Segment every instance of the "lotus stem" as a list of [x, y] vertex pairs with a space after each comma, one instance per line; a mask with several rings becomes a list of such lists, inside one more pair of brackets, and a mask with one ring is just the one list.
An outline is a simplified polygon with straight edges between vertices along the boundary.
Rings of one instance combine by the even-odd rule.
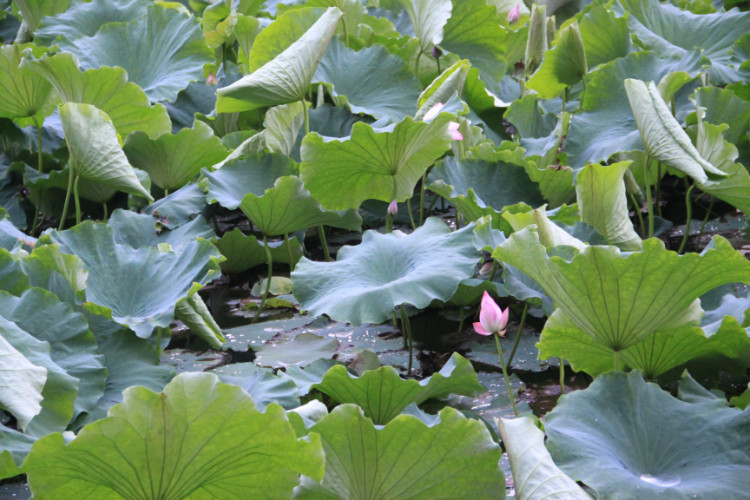
[[308, 135], [310, 131], [309, 116], [309, 110], [308, 105], [306, 99], [303, 98], [304, 118], [305, 135]]
[[442, 74], [440, 62], [440, 58], [438, 57], [439, 58], [435, 58], [436, 60], [438, 76]]
[[324, 228], [322, 225], [317, 226], [317, 230], [320, 242], [323, 250], [324, 256], [327, 262], [330, 262], [331, 260], [330, 252], [328, 246]]
[[387, 213], [386, 216], [385, 229], [385, 233], [387, 234], [392, 232], [393, 226], [393, 216], [389, 213]]
[[422, 226], [424, 222], [424, 202], [425, 188], [426, 178], [427, 172], [425, 171], [422, 176], [421, 182], [420, 193], [419, 217], [419, 225]]
[[494, 278], [496, 273], [499, 266], [496, 260], [493, 259], [492, 263], [493, 263], [488, 280], [489, 281], [493, 281]]
[[420, 50], [416, 57], [415, 66], [415, 75], [417, 80], [421, 87], [421, 84], [419, 76], [419, 64], [422, 53], [421, 48]]
[[698, 239], [699, 245], [702, 238], [705, 227], [708, 221], [711, 214], [715, 199], [712, 195], [711, 198], [706, 216], [704, 217], [699, 233]]
[[561, 357], [558, 358], [559, 362], [559, 379], [561, 395], [565, 395], [565, 374], [564, 359]]
[[106, 202], [104, 202], [103, 204], [102, 202], [103, 214], [103, 220], [105, 220], [105, 222], [108, 218], [108, 208]]
[[649, 238], [653, 237], [654, 233], [654, 219], [652, 199], [651, 191], [650, 172], [650, 165], [651, 160], [647, 158], [644, 166], [644, 170], [645, 176], [644, 176], [646, 199], [647, 197], [648, 219], [648, 236]]
[[263, 310], [268, 294], [270, 290], [270, 286], [272, 277], [273, 263], [272, 256], [268, 243], [267, 237], [265, 234], [263, 237], [263, 242], [266, 255], [268, 268], [267, 275], [267, 280], [265, 288], [262, 295], [260, 304], [257, 312], [253, 320], [253, 323], [257, 322]]
[[37, 154], [37, 163], [38, 161], [37, 169], [39, 173], [43, 173], [43, 152], [42, 147], [43, 135], [42, 133], [43, 131], [36, 117], [32, 117], [37, 133], [37, 141], [38, 141], [37, 145], [38, 149]]
[[287, 248], [288, 255], [289, 259], [290, 270], [294, 272], [295, 264], [294, 259], [291, 248], [289, 240], [289, 236], [287, 232], [284, 235], [284, 243]]
[[516, 417], [520, 416], [519, 415], [515, 402], [515, 398], [512, 391], [507, 370], [506, 365], [504, 358], [503, 353], [498, 334], [492, 334], [495, 339], [496, 346], [499, 357], [509, 399], [510, 399], [513, 410]]
[[70, 200], [70, 196], [73, 190], [73, 185], [74, 177], [73, 170], [72, 166], [69, 166], [69, 178], [67, 190], [60, 222], [58, 229], [59, 231], [63, 230], [66, 218]]
[[660, 204], [661, 194], [661, 187], [660, 189], [662, 174], [662, 164], [659, 162], [657, 162], [657, 178], [655, 186], [655, 190], [654, 194], [656, 205], [655, 209], [657, 214], [662, 217], [661, 202]]
[[[400, 330], [396, 313], [395, 309], [392, 313], [392, 319], [393, 325], [395, 329]], [[408, 346], [407, 339], [406, 335], [403, 335], [403, 331], [402, 330], [403, 349], [406, 349]]]
[[634, 210], [638, 218], [641, 236], [642, 240], [646, 238], [645, 230], [646, 230], [643, 217], [641, 212], [640, 205], [637, 201], [634, 195], [631, 193], [630, 195], [631, 201], [633, 204]]
[[465, 319], [465, 312], [463, 306], [459, 307], [459, 316], [460, 320], [458, 330], [459, 333], [463, 331], [464, 327]]
[[614, 350], [613, 353], [613, 361], [614, 371], [622, 371], [621, 364], [619, 356], [619, 350]]
[[76, 175], [73, 188], [75, 205], [76, 213], [76, 224], [81, 224], [81, 212], [79, 194], [78, 190], [78, 186], [80, 178], [80, 175]]
[[686, 215], [687, 219], [683, 236], [680, 246], [677, 253], [682, 254], [684, 250], [690, 235], [691, 222], [692, 214], [692, 205], [690, 196], [695, 184], [693, 184], [687, 189], [686, 196]]
[[163, 332], [166, 329], [169, 331], [166, 327], [157, 327], [157, 332], [155, 349], [156, 355], [156, 365], [160, 365], [160, 359], [163, 351], [161, 346], [162, 342]]
[[515, 341], [507, 363], [509, 367], [512, 365], [512, 361], [517, 351], [526, 321], [528, 309], [528, 302], [524, 302], [524, 307], [518, 329]]
[[406, 336], [408, 340], [409, 357], [407, 374], [410, 376], [412, 375], [413, 360], [413, 340], [410, 322], [404, 306], [400, 306], [401, 317], [402, 335], [405, 329]]
[[344, 17], [342, 17], [341, 20], [344, 33], [346, 47], [349, 48], [349, 39], [347, 25]]
[[415, 221], [413, 215], [411, 207], [411, 198], [407, 198], [407, 210], [412, 227], [415, 231], [417, 228], [417, 226]]

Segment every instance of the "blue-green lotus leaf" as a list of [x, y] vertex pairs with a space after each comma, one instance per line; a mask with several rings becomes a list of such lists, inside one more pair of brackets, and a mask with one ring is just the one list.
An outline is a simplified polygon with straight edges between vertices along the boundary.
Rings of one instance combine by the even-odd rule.
[[172, 320], [175, 304], [180, 299], [186, 297], [195, 286], [199, 288], [220, 275], [219, 263], [220, 253], [211, 243], [203, 239], [194, 239], [178, 247], [162, 251], [153, 247], [134, 248], [128, 244], [116, 243], [114, 230], [108, 226], [87, 221], [61, 233], [54, 230], [45, 236], [47, 243], [59, 243], [63, 252], [74, 254], [80, 258], [89, 274], [86, 286], [86, 300], [104, 308], [103, 313], [111, 316], [113, 320], [130, 328], [141, 338], [148, 338], [155, 327], [167, 327]]
[[630, 500], [649, 498], [679, 499], [700, 498], [744, 499], [750, 489], [750, 412], [729, 408], [714, 398], [689, 403], [675, 398], [654, 384], [645, 382], [639, 371], [628, 373], [616, 372], [605, 374], [597, 378], [588, 389], [563, 396], [556, 407], [545, 419], [547, 446], [555, 462], [565, 473], [595, 490], [597, 497]]
[[[222, 270], [230, 274], [238, 273], [267, 262], [267, 258], [263, 242], [253, 235], [245, 235], [239, 228], [235, 228], [226, 233], [214, 243], [226, 260], [221, 263]], [[282, 240], [268, 242], [273, 262], [278, 263], [295, 264], [303, 255], [303, 249], [301, 243], [293, 236], [288, 244]]]
[[367, 417], [371, 418], [375, 424], [382, 425], [386, 424], [398, 415], [411, 403], [419, 404], [431, 398], [443, 398], [452, 393], [468, 396], [473, 396], [483, 390], [469, 361], [455, 352], [451, 358], [439, 372], [421, 381], [402, 379], [392, 366], [383, 366], [375, 370], [368, 370], [359, 377], [351, 375], [343, 365], [337, 365], [328, 370], [320, 382], [312, 386], [341, 403], [354, 403], [361, 407]]
[[685, 57], [696, 47], [700, 47], [705, 63], [710, 64], [707, 72], [713, 82], [723, 84], [746, 80], [750, 74], [740, 69], [743, 59], [734, 54], [733, 45], [748, 32], [747, 28], [750, 23], [750, 13], [733, 10], [708, 14], [697, 15], [671, 4], [663, 4], [655, 0], [619, 0], [612, 7], [621, 16], [627, 14], [628, 25], [641, 46], [665, 57]]
[[23, 473], [21, 466], [36, 439], [13, 429], [4, 426], [0, 426], [0, 439], [3, 443], [3, 449], [0, 453], [0, 479], [4, 479], [16, 476]]
[[141, 211], [142, 213], [151, 215], [157, 219], [160, 225], [171, 229], [184, 224], [198, 215], [203, 212], [207, 205], [205, 195], [197, 185], [193, 183], [187, 185], [163, 198], [158, 200]]
[[15, 0], [14, 4], [18, 9], [24, 22], [29, 30], [32, 32], [38, 28], [40, 20], [46, 16], [52, 16], [65, 11], [70, 6], [70, 0]]
[[579, 22], [579, 26], [585, 49], [588, 66], [592, 68], [618, 58], [627, 56], [631, 48], [631, 38], [626, 19], [617, 17], [606, 5], [597, 5], [586, 12]]
[[239, 386], [250, 395], [258, 409], [262, 411], [271, 403], [278, 404], [287, 409], [299, 406], [300, 402], [299, 396], [300, 390], [292, 378], [274, 374], [272, 369], [259, 367], [253, 363], [233, 363], [210, 370], [215, 374], [225, 383]]
[[36, 498], [220, 498], [228, 500], [249, 498], [291, 498], [292, 489], [298, 484], [300, 473], [322, 479], [324, 461], [319, 437], [310, 434], [309, 440], [298, 440], [280, 405], [269, 405], [265, 413], [258, 412], [251, 398], [239, 387], [220, 383], [216, 375], [204, 373], [184, 373], [179, 375], [159, 394], [142, 387], [132, 387], [125, 391], [123, 403], [111, 409], [107, 418], [86, 426], [67, 447], [60, 434], [53, 434], [37, 442], [24, 463], [32, 492]]
[[329, 84], [329, 92], [337, 106], [348, 105], [354, 114], [369, 114], [377, 119], [388, 117], [394, 122], [398, 122], [408, 115], [413, 115], [416, 111], [416, 104], [421, 88], [403, 59], [388, 53], [386, 47], [375, 45], [354, 51], [335, 39], [330, 44], [313, 77], [313, 81]]
[[27, 69], [20, 67], [22, 59], [32, 54], [33, 46], [25, 48], [18, 44], [0, 46], [0, 85], [4, 90], [0, 96], [0, 116], [20, 120], [23, 125], [31, 124], [35, 120], [40, 123], [44, 121], [44, 117], [53, 112], [57, 97], [53, 91], [52, 86], [41, 76]]
[[718, 236], [714, 239], [715, 247], [702, 254], [681, 255], [666, 250], [662, 241], [654, 238], [643, 241], [643, 251], [624, 255], [614, 246], [587, 246], [569, 261], [559, 256], [549, 256], [534, 225], [515, 233], [493, 252], [493, 256], [518, 268], [540, 284], [555, 303], [577, 326], [602, 345], [617, 351], [625, 349], [646, 338], [654, 332], [696, 322], [702, 311], [697, 297], [724, 283], [745, 282], [750, 279], [750, 262], [732, 248], [729, 242]]
[[102, 66], [119, 66], [127, 71], [129, 81], [136, 83], [143, 89], [152, 101], [174, 101], [179, 91], [187, 87], [189, 82], [203, 78], [203, 65], [211, 61], [211, 52], [204, 39], [197, 20], [178, 9], [160, 4], [152, 4], [148, 9], [147, 15], [126, 23], [114, 23], [103, 26], [95, 35], [71, 40], [63, 39], [56, 42], [61, 50], [76, 54], [83, 69], [98, 68]]
[[705, 109], [704, 121], [716, 125], [726, 124], [730, 127], [723, 134], [726, 140], [734, 144], [738, 144], [746, 134], [750, 125], [750, 102], [741, 98], [733, 91], [716, 87], [700, 87], [694, 95], [696, 105]]
[[150, 2], [146, 0], [94, 0], [90, 1], [74, 0], [65, 11], [59, 14], [42, 18], [39, 28], [34, 33], [35, 42], [41, 45], [51, 45], [56, 38], [60, 37], [72, 40], [83, 37], [92, 37], [105, 24], [116, 22], [129, 22], [146, 15]]
[[471, 225], [453, 233], [446, 224], [435, 218], [429, 218], [424, 225], [409, 235], [383, 234], [371, 230], [364, 232], [361, 245], [342, 247], [335, 262], [316, 262], [303, 258], [291, 275], [295, 294], [304, 308], [314, 315], [326, 314], [335, 320], [359, 325], [363, 323], [380, 323], [389, 318], [397, 306], [410, 304], [418, 308], [425, 308], [434, 300], [448, 300], [455, 292], [461, 280], [471, 276], [479, 255], [473, 245], [473, 235]]
[[22, 232], [8, 219], [6, 218], [0, 220], [0, 247], [10, 252], [14, 252], [19, 249], [30, 250], [33, 246], [37, 239]]
[[114, 231], [113, 235], [115, 243], [122, 244], [127, 244], [136, 249], [144, 247], [156, 247], [160, 244], [167, 243], [174, 248], [178, 248], [198, 238], [210, 239], [214, 236], [214, 232], [208, 225], [204, 218], [200, 216], [172, 229], [165, 228], [152, 216], [137, 213], [130, 211], [118, 209], [111, 214], [108, 224]]
[[548, 99], [560, 96], [569, 88], [581, 81], [588, 71], [587, 58], [581, 33], [578, 24], [574, 22], [560, 31], [554, 46], [545, 55], [540, 67], [528, 82], [527, 87], [536, 91], [541, 98]]
[[375, 426], [356, 405], [345, 404], [339, 406], [310, 429], [310, 436], [320, 434], [326, 456], [325, 475], [320, 484], [305, 476], [296, 498], [304, 499], [345, 499], [404, 498], [426, 500], [461, 498], [505, 499], [504, 477], [498, 466], [501, 451], [482, 422], [468, 419], [452, 408], [444, 408], [432, 424], [428, 425], [411, 415], [399, 415], [383, 427]]
[[[587, 75], [587, 85], [582, 104], [582, 112], [574, 114], [571, 118], [570, 125], [564, 147], [568, 157], [568, 164], [577, 171], [587, 163], [604, 161], [617, 152], [643, 150], [644, 146], [629, 104], [624, 84], [625, 79], [632, 78], [659, 83], [663, 77], [676, 71], [684, 71], [695, 77], [701, 70], [701, 62], [698, 52], [693, 52], [680, 59], [662, 59], [648, 52], [636, 52], [603, 65]], [[677, 102], [678, 109], [681, 102]]]
[[0, 249], [0, 290], [6, 291], [18, 296], [29, 287], [29, 280], [23, 270], [19, 261], [8, 251], [4, 249]]

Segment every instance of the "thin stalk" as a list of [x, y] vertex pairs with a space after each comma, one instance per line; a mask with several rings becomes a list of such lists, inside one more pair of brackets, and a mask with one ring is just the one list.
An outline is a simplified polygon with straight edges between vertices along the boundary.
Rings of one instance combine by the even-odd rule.
[[58, 230], [63, 230], [66, 218], [69, 205], [70, 197], [73, 190], [73, 180], [74, 182], [73, 168], [69, 166], [69, 178], [67, 190], [60, 222]]
[[341, 20], [343, 28], [345, 39], [345, 44], [348, 49], [349, 47], [349, 39], [347, 25], [345, 20], [342, 16]]
[[37, 133], [37, 138], [38, 142], [37, 147], [38, 147], [37, 156], [38, 166], [37, 164], [37, 169], [39, 173], [43, 173], [43, 162], [42, 139], [43, 141], [42, 134], [42, 128], [38, 122], [37, 118], [33, 116], [33, 120]]
[[164, 197], [167, 197], [169, 195], [169, 191], [168, 189], [164, 189]]
[[647, 201], [648, 215], [648, 236], [649, 238], [653, 237], [654, 233], [654, 219], [652, 199], [651, 191], [650, 172], [650, 159], [647, 159], [644, 166], [645, 174], [645, 189]]
[[286, 245], [289, 259], [290, 270], [293, 271], [295, 266], [294, 259], [289, 241], [288, 233], [284, 233], [284, 244]]
[[566, 104], [568, 96], [568, 91], [570, 90], [566, 87], [562, 95], [562, 107], [561, 111], [564, 113], [566, 110]]
[[438, 73], [439, 76], [442, 73], [441, 68], [440, 62], [440, 58], [436, 58], [436, 61]]
[[634, 210], [636, 214], [639, 221], [639, 225], [642, 240], [646, 238], [645, 230], [646, 230], [642, 214], [640, 209], [640, 205], [637, 201], [634, 195], [631, 193], [630, 195], [631, 201], [633, 204]]
[[397, 316], [395, 310], [392, 313], [392, 320], [394, 328], [398, 330], [402, 331], [403, 350], [404, 348], [405, 350], [408, 346], [407, 337], [403, 334], [403, 330], [399, 327]]
[[81, 215], [80, 200], [78, 190], [78, 186], [80, 175], [76, 175], [73, 188], [75, 205], [76, 215], [76, 224], [81, 224]]
[[410, 221], [411, 224], [413, 229], [416, 230], [417, 226], [412, 213], [411, 204], [411, 198], [407, 198], [407, 209]]
[[415, 65], [415, 75], [418, 82], [420, 81], [419, 78], [419, 62], [422, 54], [421, 49], [416, 58]]
[[614, 350], [613, 353], [613, 361], [614, 371], [622, 371], [621, 364], [619, 356], [619, 350]]
[[429, 214], [432, 213], [433, 210], [437, 202], [437, 199], [440, 197], [438, 196], [434, 196], [426, 212]]
[[515, 402], [515, 398], [513, 395], [506, 366], [505, 360], [504, 360], [502, 348], [500, 343], [498, 334], [492, 334], [495, 339], [496, 346], [499, 357], [509, 399], [510, 399], [515, 416], [518, 417], [519, 415]]
[[488, 280], [491, 281], [493, 280], [499, 266], [496, 260], [493, 260], [493, 264]]
[[253, 323], [257, 322], [265, 305], [266, 300], [269, 292], [272, 276], [273, 261], [266, 235], [263, 235], [263, 242], [267, 260], [268, 267], [267, 276], [267, 280], [265, 288], [262, 295], [260, 304], [257, 312], [253, 320]]
[[421, 182], [420, 193], [419, 219], [419, 226], [422, 226], [424, 221], [424, 198], [425, 192], [426, 174], [426, 170], [422, 176]]
[[408, 368], [407, 372], [409, 376], [412, 374], [413, 358], [413, 340], [410, 322], [403, 306], [401, 306], [400, 309], [401, 314], [401, 318], [402, 334], [405, 329], [408, 341], [409, 357]]
[[459, 307], [459, 316], [460, 320], [458, 329], [458, 333], [463, 332], [465, 320], [465, 312], [463, 307]]
[[706, 225], [708, 221], [711, 214], [715, 199], [712, 195], [709, 205], [707, 213], [702, 222], [698, 238], [699, 244], [702, 239], [703, 233]]
[[103, 219], [105, 222], [108, 218], [108, 208], [106, 202], [104, 203], [102, 203], [103, 211]]
[[309, 110], [307, 102], [304, 98], [303, 100], [304, 115], [304, 119], [305, 135], [308, 135], [310, 131], [309, 118]]
[[525, 77], [521, 77], [519, 80], [520, 98], [524, 97], [526, 92]]
[[684, 250], [690, 235], [691, 222], [692, 214], [692, 205], [690, 196], [693, 189], [695, 185], [693, 184], [687, 189], [686, 196], [686, 214], [687, 218], [685, 226], [684, 235], [677, 253], [682, 254]]
[[657, 162], [657, 178], [655, 186], [655, 192], [654, 194], [656, 205], [655, 209], [657, 214], [662, 217], [661, 202], [660, 204], [661, 195], [661, 191], [660, 187], [662, 175], [662, 166], [660, 162]]
[[160, 359], [163, 352], [162, 346], [162, 342], [163, 338], [165, 332], [170, 332], [169, 327], [158, 327], [157, 330], [155, 350], [156, 352], [156, 365], [160, 364]]
[[385, 229], [385, 233], [387, 234], [392, 232], [393, 226], [393, 216], [389, 213], [386, 214]]
[[327, 262], [331, 262], [331, 258], [327, 242], [324, 227], [321, 225], [317, 226], [317, 230], [320, 242], [321, 243], [325, 258]]
[[508, 360], [508, 366], [511, 366], [513, 360], [518, 348], [525, 324], [529, 305], [528, 302], [524, 302], [524, 307], [519, 325], [513, 347]]
[[460, 212], [456, 207], [455, 212], [455, 223], [456, 227], [455, 230], [458, 230], [460, 227], [460, 220], [461, 216]]
[[560, 385], [561, 395], [565, 395], [565, 375], [564, 360], [561, 356], [559, 359], [560, 370], [559, 371], [559, 381]]
[[40, 213], [36, 210], [36, 206], [35, 208], [34, 213], [34, 219], [33, 221], [31, 230], [30, 235], [33, 236], [35, 235], [38, 225], [39, 221], [39, 217]]

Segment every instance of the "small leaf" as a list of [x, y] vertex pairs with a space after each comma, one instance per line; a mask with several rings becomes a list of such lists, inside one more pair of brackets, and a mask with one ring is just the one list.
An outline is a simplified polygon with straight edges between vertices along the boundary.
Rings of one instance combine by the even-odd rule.
[[177, 302], [175, 308], [175, 317], [181, 321], [197, 336], [205, 341], [215, 349], [220, 349], [226, 341], [219, 326], [213, 318], [201, 296], [196, 292], [188, 297]]

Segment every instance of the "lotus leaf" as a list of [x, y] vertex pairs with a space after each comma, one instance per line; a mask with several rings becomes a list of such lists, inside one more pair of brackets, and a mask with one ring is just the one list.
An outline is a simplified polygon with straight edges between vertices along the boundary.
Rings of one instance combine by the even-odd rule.
[[19, 295], [29, 287], [29, 279], [24, 272], [19, 261], [12, 256], [11, 253], [4, 249], [0, 249], [0, 289], [11, 293], [15, 295]]
[[223, 335], [221, 329], [212, 316], [201, 296], [196, 292], [178, 301], [175, 307], [175, 317], [184, 323], [195, 335], [208, 343], [213, 349], [220, 349], [226, 340]]
[[70, 6], [70, 0], [14, 0], [14, 4], [20, 11], [23, 21], [32, 33], [38, 28], [40, 20], [46, 16], [51, 16], [65, 11]]
[[35, 444], [24, 465], [35, 498], [75, 498], [89, 496], [132, 499], [171, 498], [223, 498], [227, 500], [245, 498], [291, 498], [292, 489], [298, 483], [300, 472], [320, 479], [323, 475], [323, 459], [319, 437], [311, 435], [308, 442], [298, 440], [281, 407], [270, 404], [265, 413], [258, 413], [252, 400], [241, 388], [220, 383], [214, 374], [184, 373], [179, 375], [159, 394], [142, 387], [131, 387], [125, 391], [123, 403], [111, 409], [107, 418], [84, 427], [75, 440], [66, 446], [60, 434], [49, 435]]
[[[52, 86], [42, 77], [20, 66], [22, 58], [31, 55], [33, 48], [24, 48], [19, 44], [0, 46], [0, 85], [4, 90], [0, 99], [0, 117], [6, 117], [14, 119], [28, 118], [40, 122], [54, 110], [56, 96], [52, 90]], [[23, 125], [28, 124], [22, 120]]]
[[562, 472], [555, 464], [544, 445], [544, 434], [535, 424], [534, 417], [526, 415], [515, 419], [501, 418], [497, 420], [499, 430], [513, 470], [514, 485], [517, 500], [544, 500], [550, 498], [569, 500], [590, 500], [591, 498], [576, 482]]
[[156, 3], [148, 7], [147, 15], [126, 23], [113, 23], [102, 26], [95, 35], [72, 40], [62, 39], [56, 42], [60, 50], [76, 54], [83, 69], [98, 68], [104, 66], [119, 66], [127, 71], [129, 81], [138, 84], [152, 101], [174, 101], [179, 91], [187, 87], [190, 82], [203, 77], [202, 66], [210, 60], [210, 51], [205, 42], [197, 20], [173, 6]]
[[[235, 228], [225, 234], [214, 243], [226, 260], [221, 263], [222, 270], [230, 274], [242, 272], [264, 263], [267, 259], [263, 242], [253, 235], [244, 235], [239, 228]], [[303, 249], [301, 243], [295, 238], [291, 238], [288, 243], [283, 241], [272, 241], [268, 242], [273, 262], [278, 263], [294, 264], [303, 256]]]
[[207, 206], [205, 195], [196, 184], [189, 184], [184, 187], [153, 203], [140, 212], [151, 215], [157, 219], [160, 225], [171, 229], [184, 224], [202, 212]]
[[0, 247], [12, 253], [19, 249], [30, 250], [36, 242], [37, 239], [22, 232], [8, 219], [0, 219]]
[[337, 338], [324, 337], [311, 333], [302, 333], [294, 336], [283, 336], [277, 340], [264, 344], [256, 349], [257, 355], [255, 363], [260, 366], [276, 368], [291, 366], [304, 366], [312, 363], [322, 358], [330, 358], [336, 354], [339, 344]]
[[701, 311], [696, 300], [702, 294], [720, 285], [750, 279], [750, 263], [735, 251], [727, 241], [720, 237], [714, 237], [715, 247], [702, 255], [692, 254], [682, 256], [666, 250], [660, 240], [650, 239], [643, 242], [644, 251], [623, 256], [615, 246], [588, 246], [569, 262], [558, 256], [548, 256], [544, 246], [540, 244], [537, 229], [532, 226], [515, 233], [494, 251], [493, 256], [518, 268], [540, 284], [553, 299], [556, 307], [560, 309], [581, 329], [601, 344], [616, 351], [624, 350], [644, 339], [654, 332], [682, 325], [696, 320]]
[[626, 57], [631, 49], [630, 34], [626, 19], [616, 17], [614, 13], [604, 5], [597, 5], [585, 13], [579, 22], [579, 26], [585, 50], [588, 66], [592, 68], [621, 57]]
[[[22, 463], [36, 439], [20, 432], [0, 425], [0, 439], [3, 443], [3, 449], [0, 453], [0, 479], [4, 479], [13, 477], [23, 473]], [[3, 492], [1, 488], [0, 492]]]
[[114, 241], [119, 244], [126, 244], [136, 249], [144, 247], [156, 247], [165, 243], [174, 248], [179, 248], [197, 238], [203, 238], [207, 239], [213, 237], [214, 233], [202, 216], [196, 218], [172, 229], [166, 229], [162, 227], [159, 221], [152, 216], [119, 209], [113, 212], [108, 222], [108, 226], [112, 228]]
[[447, 20], [451, 16], [452, 4], [451, 0], [399, 0], [408, 15], [413, 27], [415, 36], [420, 41], [419, 51], [422, 53], [427, 52], [431, 47], [440, 43], [443, 38], [443, 30]]
[[218, 376], [222, 382], [239, 386], [249, 394], [260, 411], [264, 411], [269, 404], [274, 403], [289, 409], [299, 406], [299, 389], [291, 378], [275, 375], [271, 369], [261, 368], [252, 363], [231, 363], [233, 364], [218, 367], [210, 371]]
[[154, 184], [169, 192], [181, 188], [200, 173], [201, 168], [217, 163], [225, 158], [227, 153], [220, 140], [209, 127], [200, 121], [196, 121], [191, 129], [184, 129], [176, 134], [165, 134], [153, 141], [145, 132], [135, 132], [127, 137], [123, 149], [132, 165], [148, 172]]
[[694, 95], [696, 105], [705, 109], [704, 121], [716, 125], [727, 124], [728, 128], [724, 133], [726, 140], [735, 144], [741, 142], [750, 125], [750, 102], [740, 98], [733, 91], [716, 87], [702, 87], [697, 90]]
[[[47, 371], [44, 367], [36, 365], [32, 362], [10, 342], [6, 340], [7, 330], [14, 327], [11, 322], [0, 320], [0, 326], [3, 330], [3, 335], [0, 339], [0, 349], [2, 361], [2, 369], [4, 376], [4, 382], [0, 390], [0, 404], [15, 417], [21, 429], [25, 429], [33, 418], [42, 411], [41, 403], [43, 399], [42, 391], [47, 380]], [[27, 337], [22, 341], [35, 342]]]
[[438, 103], [446, 103], [452, 99], [454, 95], [461, 96], [470, 68], [470, 63], [466, 60], [460, 60], [445, 70], [419, 95], [417, 104], [418, 110], [414, 118], [420, 120]]
[[395, 123], [416, 112], [416, 102], [420, 92], [420, 86], [402, 59], [388, 53], [386, 47], [375, 45], [356, 51], [349, 48], [334, 38], [314, 74], [313, 81], [326, 83], [335, 104], [340, 107], [347, 104], [354, 114], [366, 113], [377, 119], [387, 117]]
[[113, 228], [87, 221], [66, 231], [47, 233], [45, 241], [60, 244], [63, 252], [75, 254], [80, 258], [89, 274], [86, 287], [86, 299], [102, 308], [101, 313], [110, 316], [115, 321], [132, 329], [140, 338], [148, 338], [155, 327], [166, 327], [171, 322], [175, 305], [178, 300], [187, 296], [191, 290], [207, 283], [220, 274], [219, 265], [220, 253], [207, 241], [202, 239], [192, 240], [177, 248], [161, 252], [153, 247], [134, 248], [129, 245], [116, 242]]
[[263, 135], [266, 146], [270, 152], [280, 153], [286, 156], [291, 157], [300, 132], [303, 126], [305, 118], [305, 105], [301, 102], [297, 101], [292, 103], [273, 107], [267, 112], [265, 117]]
[[580, 31], [577, 23], [573, 23], [562, 30], [554, 47], [546, 53], [539, 69], [528, 82], [528, 88], [536, 90], [541, 98], [550, 99], [559, 96], [568, 88], [582, 80], [588, 70], [586, 53]]
[[639, 371], [628, 373], [616, 372], [600, 375], [588, 389], [564, 396], [545, 420], [548, 448], [557, 465], [568, 475], [594, 489], [598, 497], [616, 498], [625, 500], [649, 498], [685, 499], [690, 497], [733, 499], [745, 498], [750, 487], [750, 445], [747, 429], [750, 424], [750, 412], [733, 409], [716, 404], [716, 399], [690, 403], [675, 398], [654, 384], [645, 382]]
[[419, 404], [431, 398], [441, 398], [453, 393], [472, 396], [482, 391], [483, 387], [479, 383], [470, 362], [455, 352], [451, 358], [439, 372], [421, 381], [402, 379], [393, 367], [383, 366], [375, 370], [369, 370], [359, 377], [351, 375], [344, 366], [338, 365], [329, 369], [323, 377], [321, 382], [312, 386], [340, 403], [353, 403], [358, 405], [369, 419], [370, 417], [376, 425], [385, 425], [398, 415], [411, 403]]
[[115, 22], [129, 22], [146, 15], [149, 4], [148, 0], [93, 0], [89, 2], [81, 0], [73, 0], [65, 11], [55, 15], [42, 18], [39, 28], [34, 33], [35, 42], [42, 45], [51, 45], [59, 37], [74, 40], [78, 38], [94, 36], [103, 25]]
[[427, 307], [433, 299], [448, 300], [455, 292], [460, 281], [471, 276], [478, 256], [472, 242], [473, 236], [471, 226], [452, 232], [440, 219], [428, 218], [424, 225], [409, 235], [381, 234], [372, 230], [364, 232], [361, 244], [353, 247], [347, 246], [339, 250], [337, 262], [313, 262], [303, 257], [291, 275], [295, 294], [304, 309], [315, 315], [326, 314], [335, 320], [359, 325], [363, 323], [380, 323], [389, 318], [396, 307], [407, 303], [419, 308]]
[[430, 166], [448, 149], [451, 138], [447, 131], [449, 115], [443, 112], [430, 123], [416, 122], [409, 117], [400, 122], [391, 130], [377, 131], [367, 124], [358, 123], [353, 126], [351, 139], [326, 141], [319, 135], [312, 132], [303, 139], [301, 152], [302, 162], [300, 169], [302, 178], [310, 192], [325, 208], [336, 209], [358, 208], [364, 200], [373, 199], [389, 202], [395, 199], [403, 201], [412, 196], [416, 183]]
[[216, 106], [217, 112], [223, 113], [243, 111], [271, 105], [282, 104], [303, 100], [319, 62], [323, 56], [343, 14], [338, 8], [331, 7], [296, 41], [279, 54], [249, 75], [230, 85], [219, 90]]
[[466, 419], [461, 413], [451, 408], [445, 408], [440, 412], [439, 421], [430, 427], [411, 415], [399, 415], [382, 428], [374, 426], [357, 406], [348, 404], [339, 406], [310, 429], [310, 435], [320, 434], [326, 458], [325, 476], [319, 484], [305, 476], [295, 498], [308, 499], [330, 498], [351, 499], [369, 499], [394, 498], [425, 499], [472, 498], [505, 499], [504, 478], [498, 466], [501, 450], [493, 440], [484, 424], [478, 421]]

